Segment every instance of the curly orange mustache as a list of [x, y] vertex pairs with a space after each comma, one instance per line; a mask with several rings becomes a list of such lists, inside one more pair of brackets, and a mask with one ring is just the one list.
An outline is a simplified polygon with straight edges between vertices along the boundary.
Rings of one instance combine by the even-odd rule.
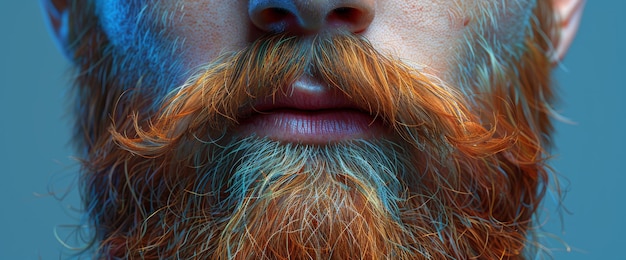
[[[259, 40], [249, 48], [234, 54], [224, 55], [208, 66], [205, 71], [191, 78], [186, 85], [173, 92], [154, 122], [154, 127], [147, 132], [138, 132], [143, 140], [153, 143], [168, 142], [185, 131], [197, 132], [201, 129], [213, 130], [218, 133], [205, 132], [199, 133], [214, 140], [220, 138], [231, 128], [236, 127], [244, 111], [249, 110], [256, 99], [274, 98], [278, 95], [288, 96], [289, 89], [285, 90], [282, 86], [289, 86], [304, 74], [312, 75], [327, 83], [332, 88], [336, 88], [374, 118], [381, 119], [407, 142], [423, 147], [429, 142], [445, 137], [457, 149], [475, 150], [491, 134], [480, 127], [460, 96], [455, 90], [431, 79], [425, 75], [405, 64], [380, 54], [364, 39], [349, 35], [328, 35], [310, 39], [279, 35]], [[500, 149], [506, 146], [506, 142], [490, 143]]]
[[[492, 118], [492, 129], [485, 129], [469, 102], [443, 84], [396, 60], [380, 54], [364, 39], [352, 35], [330, 34], [308, 39], [276, 35], [256, 41], [247, 49], [221, 57], [168, 97], [157, 115], [147, 123], [138, 115], [116, 122], [111, 130], [113, 142], [99, 150], [102, 156], [92, 158], [89, 166], [93, 174], [88, 176], [92, 187], [98, 187], [92, 195], [102, 215], [95, 215], [100, 257], [144, 258], [256, 259], [317, 258], [418, 259], [521, 258], [532, 217], [542, 195], [540, 186], [545, 174], [537, 145], [520, 141], [519, 129], [509, 131]], [[305, 74], [313, 75], [342, 92], [371, 115], [384, 121], [394, 134], [382, 140], [355, 140], [326, 145], [309, 145], [278, 142], [261, 137], [237, 135], [237, 124], [242, 114], [256, 99], [288, 94], [281, 89]]]

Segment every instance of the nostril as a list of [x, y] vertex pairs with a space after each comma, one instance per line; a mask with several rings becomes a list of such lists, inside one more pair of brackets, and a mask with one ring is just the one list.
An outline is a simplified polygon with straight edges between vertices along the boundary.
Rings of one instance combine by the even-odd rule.
[[287, 22], [294, 19], [293, 14], [288, 10], [284, 8], [279, 8], [275, 7], [273, 8], [268, 8], [261, 11], [258, 15], [258, 21], [260, 25], [263, 25], [264, 29], [270, 31], [279, 31], [283, 30]]
[[332, 10], [332, 15], [339, 17], [344, 17], [349, 18], [353, 17], [359, 14], [356, 12], [360, 12], [357, 9], [348, 7], [342, 7]]
[[261, 0], [249, 0], [248, 13], [253, 24], [258, 28], [267, 32], [287, 32], [300, 35], [314, 33], [328, 29], [342, 28], [356, 33], [364, 31], [374, 19], [375, 0]]
[[368, 26], [370, 17], [362, 10], [358, 8], [346, 7], [340, 7], [332, 10], [329, 14], [327, 18], [327, 22], [334, 25], [338, 27], [347, 27], [353, 32], [357, 33], [363, 30]]
[[269, 8], [265, 10], [261, 12], [261, 14], [265, 21], [270, 22], [276, 22], [286, 18], [286, 17], [290, 15], [290, 14], [289, 10], [282, 8]]
[[338, 21], [346, 23], [353, 23], [358, 21], [360, 16], [361, 16], [361, 11], [358, 10], [358, 9], [346, 7], [341, 7], [335, 9], [331, 11], [327, 18], [328, 20], [333, 21]]

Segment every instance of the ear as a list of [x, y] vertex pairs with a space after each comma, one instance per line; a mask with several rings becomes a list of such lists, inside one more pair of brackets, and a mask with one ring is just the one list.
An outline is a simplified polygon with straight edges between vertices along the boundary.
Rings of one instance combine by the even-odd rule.
[[559, 29], [559, 40], [555, 44], [554, 61], [557, 62], [562, 61], [576, 34], [582, 15], [585, 0], [553, 0], [554, 8], [557, 16]]
[[69, 8], [70, 0], [39, 0], [49, 29], [57, 46], [62, 52], [65, 57], [69, 58], [71, 57], [69, 45]]

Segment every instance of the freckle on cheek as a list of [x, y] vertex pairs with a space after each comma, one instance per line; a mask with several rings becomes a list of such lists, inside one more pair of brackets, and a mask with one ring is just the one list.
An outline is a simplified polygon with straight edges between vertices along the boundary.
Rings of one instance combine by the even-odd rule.
[[471, 21], [471, 17], [465, 13], [451, 12], [449, 16], [450, 29], [455, 30], [462, 30], [469, 25]]
[[466, 17], [463, 22], [463, 26], [465, 27], [469, 25], [470, 21], [470, 18], [468, 17]]

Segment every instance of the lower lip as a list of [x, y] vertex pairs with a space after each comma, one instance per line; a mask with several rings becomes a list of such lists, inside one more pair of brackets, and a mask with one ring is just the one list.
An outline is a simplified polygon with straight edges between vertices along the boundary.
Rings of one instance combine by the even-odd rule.
[[249, 135], [254, 133], [259, 136], [281, 141], [300, 143], [323, 144], [353, 139], [366, 139], [375, 138], [379, 136], [383, 133], [385, 128], [380, 120], [376, 120], [368, 114], [354, 110], [334, 110], [312, 111], [286, 110], [282, 110], [265, 113], [259, 113], [243, 121], [241, 125], [245, 134]]

